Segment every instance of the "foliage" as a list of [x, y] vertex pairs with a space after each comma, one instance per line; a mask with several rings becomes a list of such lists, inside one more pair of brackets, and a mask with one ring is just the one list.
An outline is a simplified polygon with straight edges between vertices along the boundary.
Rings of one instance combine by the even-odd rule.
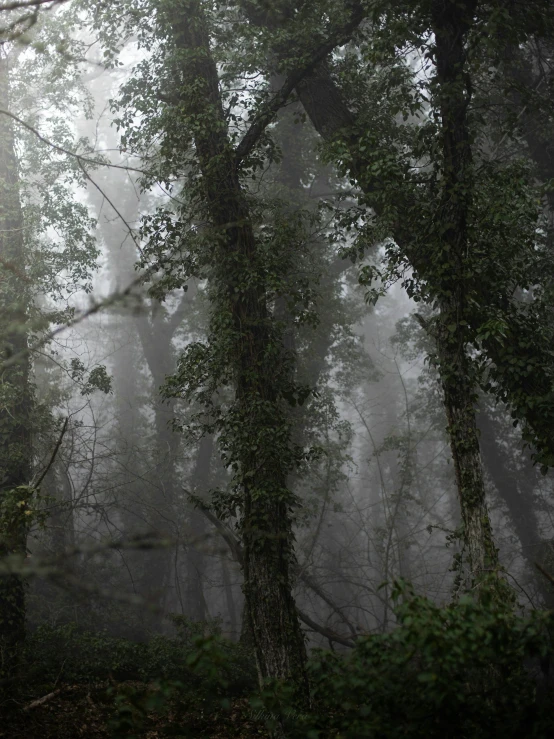
[[57, 685], [87, 686], [101, 703], [109, 707], [111, 716], [106, 722], [112, 737], [142, 737], [154, 714], [169, 723], [182, 724], [183, 736], [187, 730], [184, 713], [192, 713], [206, 718], [228, 708], [231, 702], [251, 693], [256, 687], [256, 672], [252, 657], [246, 649], [221, 637], [218, 622], [195, 623], [182, 616], [174, 616], [175, 633], [173, 637], [159, 635], [141, 643], [110, 636], [105, 632], [80, 631], [73, 623], [56, 627], [40, 626], [28, 636], [20, 665], [21, 676], [25, 676], [20, 689], [41, 695], [55, 689]]
[[552, 689], [541, 693], [532, 674], [523, 664], [537, 662], [552, 653], [551, 635], [554, 624], [551, 613], [534, 612], [530, 617], [517, 617], [510, 609], [477, 602], [464, 595], [456, 605], [440, 607], [397, 583], [395, 597], [404, 596], [395, 609], [399, 625], [391, 634], [361, 637], [353, 651], [346, 657], [334, 653], [318, 652], [311, 658], [310, 669], [316, 713], [302, 718], [295, 736], [391, 739], [395, 737], [441, 739], [446, 736], [467, 737], [547, 737], [554, 727], [551, 711]]
[[[405, 4], [389, 8], [384, 2], [382, 23], [363, 38], [357, 49], [335, 63], [334, 71], [356, 112], [359, 136], [348, 135], [327, 144], [325, 154], [346, 174], [354, 172], [364, 193], [359, 194], [361, 203], [370, 202], [377, 216], [362, 222], [363, 208], [348, 208], [339, 223], [341, 229], [351, 229], [356, 234], [348, 253], [354, 258], [363, 254], [369, 243], [383, 242], [387, 253], [387, 268], [380, 272], [370, 265], [362, 268], [360, 282], [368, 287], [366, 299], [374, 303], [383, 291], [382, 286], [400, 279], [412, 299], [437, 307], [454, 294], [457, 284], [464, 283], [464, 315], [445, 322], [448, 332], [459, 335], [473, 360], [468, 366], [473, 381], [509, 406], [516, 424], [522, 423], [524, 439], [536, 450], [535, 459], [546, 466], [552, 463], [551, 436], [554, 408], [552, 401], [552, 326], [550, 305], [552, 253], [545, 243], [545, 225], [543, 216], [544, 184], [538, 184], [527, 152], [514, 154], [514, 143], [521, 137], [515, 121], [496, 117], [493, 124], [495, 84], [489, 77], [509, 33], [524, 38], [530, 27], [514, 22], [515, 7], [503, 13], [485, 5], [478, 9], [475, 31], [469, 34], [464, 84], [468, 81], [468, 104], [476, 96], [466, 115], [473, 160], [461, 193], [467, 200], [467, 245], [463, 254], [456, 255], [444, 241], [438, 197], [442, 187], [440, 90], [430, 61], [436, 53], [426, 6], [412, 8]], [[545, 26], [536, 7], [534, 21], [543, 33]], [[496, 29], [485, 38], [484, 26]], [[432, 335], [437, 321], [427, 324]], [[367, 61], [372, 62], [370, 75], [367, 71]], [[491, 149], [490, 138], [498, 142]]]
[[442, 739], [446, 736], [481, 738], [529, 736], [538, 739], [549, 736], [554, 727], [551, 713], [552, 687], [538, 667], [544, 667], [552, 655], [553, 614], [536, 612], [524, 617], [515, 615], [509, 607], [463, 596], [456, 604], [440, 607], [415, 593], [402, 581], [393, 587], [398, 625], [391, 633], [359, 637], [356, 647], [348, 654], [314, 651], [308, 665], [313, 697], [311, 711], [296, 708], [291, 684], [274, 682], [257, 694], [254, 663], [243, 647], [220, 638], [216, 624], [194, 623], [180, 616], [175, 619], [175, 637], [154, 637], [147, 643], [136, 643], [94, 632], [80, 632], [73, 626], [41, 627], [29, 636], [22, 665], [28, 686], [35, 683], [38, 693], [50, 691], [55, 685], [84, 684], [97, 693], [102, 685], [102, 699], [110, 708], [109, 728], [114, 738], [142, 736], [155, 715], [184, 736], [194, 735], [193, 723], [233, 707], [242, 696], [251, 695], [249, 719], [264, 723], [269, 730], [283, 720], [289, 736], [307, 739], [371, 737], [375, 739]]
[[22, 523], [28, 529], [34, 524], [43, 526], [47, 516], [41, 508], [46, 503], [52, 502], [50, 498], [41, 494], [39, 490], [27, 485], [3, 491], [0, 501], [0, 528], [8, 539], [8, 532], [14, 532]]
[[110, 636], [105, 632], [82, 632], [73, 623], [55, 627], [41, 625], [30, 635], [25, 646], [24, 670], [40, 674], [41, 681], [46, 685], [62, 682], [92, 683], [112, 678], [117, 681], [135, 680], [147, 683], [153, 680], [180, 683], [193, 699], [209, 700], [248, 691], [255, 683], [250, 655], [242, 647], [219, 636], [217, 625], [195, 624], [179, 616], [176, 620], [177, 632], [175, 637], [154, 636], [147, 642], [141, 643]]
[[[295, 207], [265, 186], [298, 135], [283, 135], [270, 114], [250, 153], [240, 158], [241, 136], [274, 94], [271, 85], [303, 64], [307, 54], [347, 19], [352, 3], [334, 0], [315, 3], [209, 2], [126, 0], [119, 4], [89, 3], [107, 65], [118, 66], [117, 54], [132, 35], [142, 56], [110, 105], [120, 131], [122, 150], [150, 164], [140, 187], [163, 186], [168, 200], [141, 219], [142, 267], [154, 268], [160, 278], [150, 294], [158, 301], [197, 278], [210, 304], [209, 335], [176, 342], [182, 359], [162, 392], [191, 406], [196, 435], [213, 433], [232, 476], [231, 495], [220, 494], [213, 504], [220, 517], [257, 508], [244, 527], [245, 552], [263, 552], [257, 533], [270, 523], [292, 550], [292, 523], [305, 523], [295, 512], [302, 483], [313, 489], [304, 496], [313, 510], [341, 480], [352, 432], [334, 403], [341, 388], [358, 381], [360, 345], [341, 313], [348, 284], [327, 246], [340, 244], [342, 255], [361, 260], [377, 242], [387, 257], [384, 267], [363, 263], [358, 277], [372, 305], [399, 279], [411, 298], [425, 304], [421, 321], [431, 345], [441, 321], [445, 347], [457, 336], [471, 413], [479, 386], [507, 404], [543, 463], [551, 464], [554, 409], [552, 390], [552, 251], [546, 239], [541, 188], [525, 155], [506, 155], [506, 145], [518, 139], [514, 121], [502, 121], [495, 147], [489, 148], [490, 65], [495, 64], [504, 30], [519, 45], [540, 25], [536, 16], [515, 29], [519, 11], [502, 13], [495, 3], [479, 4], [462, 58], [463, 76], [447, 91], [431, 67], [439, 46], [433, 24], [439, 3], [360, 3], [371, 17], [351, 42], [322, 62], [344, 95], [356, 124], [328, 141], [321, 159], [334, 162], [343, 178], [331, 225], [324, 226], [325, 208]], [[310, 666], [317, 714], [288, 716], [293, 731], [314, 736], [516, 736], [528, 720], [537, 737], [549, 721], [522, 663], [528, 655], [550, 653], [550, 616], [520, 619], [496, 602], [466, 600], [442, 609], [400, 587], [399, 629], [381, 637], [362, 637], [350, 657], [318, 654]], [[44, 664], [44, 681], [135, 680], [139, 685], [114, 688], [113, 734], [140, 735], [147, 714], [176, 698], [203, 707], [254, 687], [249, 656], [214, 633], [177, 621], [177, 637], [155, 637], [143, 644], [66, 627], [41, 628], [31, 635], [25, 656], [27, 666]], [[80, 157], [65, 158], [24, 126], [17, 127], [32, 287], [64, 302], [79, 287], [88, 290], [97, 252], [86, 207], [71, 199], [73, 189], [87, 184]], [[449, 166], [440, 149], [446, 121], [440, 106], [462, 88], [470, 158], [457, 187], [445, 187]], [[70, 69], [60, 62], [52, 28], [45, 28], [39, 64], [34, 56], [29, 66], [39, 81], [49, 68], [45, 111], [57, 97], [56, 84], [74, 89]], [[388, 435], [374, 453], [398, 452], [401, 479], [394, 510], [412, 500], [412, 432]], [[82, 102], [77, 91], [60, 114], [26, 113], [34, 128], [66, 149], [76, 148], [67, 120]], [[102, 366], [85, 375], [85, 365], [76, 358], [66, 370], [84, 395], [111, 387]], [[290, 698], [288, 685], [269, 685], [252, 706], [266, 707], [273, 720]], [[458, 198], [464, 202], [463, 247], [455, 253], [444, 233], [455, 230], [444, 215]], [[30, 516], [20, 486], [6, 493], [1, 514]], [[71, 312], [36, 313], [37, 331]], [[356, 207], [349, 207], [345, 179], [363, 190]], [[307, 166], [298, 177], [298, 193], [306, 189], [316, 168]], [[441, 377], [455, 385], [454, 365], [442, 360]], [[217, 206], [227, 190], [235, 196], [235, 210]], [[24, 65], [13, 91], [25, 95]], [[275, 571], [288, 588], [287, 570]], [[284, 622], [275, 612], [275, 635]], [[449, 298], [461, 291], [455, 311]], [[77, 142], [80, 151], [92, 153], [85, 142]]]

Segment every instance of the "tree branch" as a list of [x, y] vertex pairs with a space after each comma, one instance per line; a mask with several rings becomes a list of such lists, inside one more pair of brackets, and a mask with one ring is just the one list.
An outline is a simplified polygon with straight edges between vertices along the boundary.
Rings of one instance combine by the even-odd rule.
[[59, 437], [56, 444], [48, 464], [35, 483], [31, 483], [31, 487], [38, 489], [54, 463], [64, 437], [68, 427], [69, 418], [66, 417]]
[[92, 307], [80, 313], [73, 319], [54, 329], [34, 344], [21, 351], [14, 354], [2, 362], [0, 362], [0, 372], [17, 363], [34, 352], [43, 347], [59, 334], [68, 329], [78, 324], [87, 318], [131, 295], [133, 288], [144, 281], [149, 272], [154, 271], [150, 269], [133, 280], [124, 290], [115, 292], [108, 296], [103, 300], [93, 303]]
[[286, 102], [293, 90], [301, 83], [302, 79], [330, 54], [336, 47], [347, 42], [360, 24], [364, 17], [364, 9], [360, 3], [355, 3], [351, 16], [348, 22], [340, 28], [327, 40], [316, 49], [308, 62], [291, 72], [286, 79], [282, 87], [277, 92], [255, 116], [248, 130], [236, 148], [235, 161], [237, 167], [248, 156], [271, 121]]
[[141, 252], [139, 242], [131, 227], [115, 204], [95, 181], [91, 177], [83, 165], [81, 160], [79, 158], [78, 161], [79, 167], [83, 173], [84, 177], [94, 186], [110, 206], [124, 225], [139, 252]]
[[537, 562], [535, 562], [535, 566], [541, 573], [544, 577], [548, 579], [551, 584], [554, 585], [554, 577], [549, 573]]
[[62, 689], [60, 688], [40, 698], [33, 701], [24, 707], [23, 710], [25, 712], [44, 704], [45, 703], [61, 693]]
[[324, 636], [328, 639], [333, 642], [339, 643], [350, 648], [355, 648], [355, 643], [351, 640], [337, 634], [333, 631], [316, 623], [306, 614], [301, 611], [297, 608], [298, 615], [301, 621], [318, 633]]
[[192, 502], [193, 502], [218, 531], [229, 547], [234, 559], [242, 566], [244, 559], [241, 545], [231, 530], [211, 512], [209, 508], [197, 498], [190, 495]]
[[151, 173], [141, 169], [129, 166], [119, 165], [109, 162], [90, 158], [67, 149], [53, 142], [46, 138], [35, 128], [14, 114], [9, 111], [4, 109], [0, 109], [0, 114], [5, 115], [34, 134], [38, 139], [53, 149], [68, 156], [75, 158], [80, 164], [84, 163], [116, 169], [121, 169], [129, 172], [136, 172], [140, 174], [151, 176]]
[[11, 2], [0, 2], [0, 12], [14, 10], [18, 9], [37, 8], [44, 5], [50, 4], [50, 7], [61, 5], [69, 0], [14, 0]]
[[343, 622], [349, 630], [353, 639], [357, 639], [357, 633], [355, 628], [343, 613], [341, 608], [334, 603], [333, 601], [311, 577], [305, 572], [298, 573], [299, 579], [317, 595], [320, 599], [324, 601]]

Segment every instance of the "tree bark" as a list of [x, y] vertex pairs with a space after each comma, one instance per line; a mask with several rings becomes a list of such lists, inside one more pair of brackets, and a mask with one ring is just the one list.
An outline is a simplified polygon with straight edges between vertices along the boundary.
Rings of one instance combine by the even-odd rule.
[[238, 617], [232, 583], [230, 578], [229, 567], [226, 559], [223, 555], [221, 562], [222, 578], [229, 621], [229, 627], [230, 637], [233, 641], [239, 639], [238, 622]]
[[521, 553], [536, 584], [545, 607], [552, 610], [554, 606], [554, 593], [543, 577], [537, 574], [535, 563], [541, 559], [541, 551], [545, 545], [541, 536], [533, 498], [534, 488], [538, 481], [536, 468], [532, 468], [531, 460], [523, 454], [522, 459], [528, 463], [520, 470], [514, 463], [513, 450], [508, 446], [504, 448], [501, 432], [488, 411], [481, 409], [477, 419], [480, 432], [480, 442], [486, 469], [501, 499], [505, 504], [515, 532], [521, 544]]
[[477, 0], [461, 3], [450, 0], [437, 0], [432, 7], [433, 30], [435, 35], [436, 75], [434, 96], [441, 118], [442, 160], [441, 165], [442, 189], [437, 220], [433, 226], [438, 238], [435, 248], [440, 262], [435, 279], [438, 289], [440, 312], [436, 334], [438, 365], [444, 396], [450, 442], [462, 515], [464, 543], [467, 549], [472, 584], [482, 578], [485, 572], [498, 569], [498, 553], [493, 541], [487, 505], [476, 419], [476, 382], [467, 349], [467, 334], [468, 316], [466, 272], [471, 249], [468, 233], [468, 217], [473, 191], [472, 149], [467, 117], [467, 111], [471, 96], [471, 84], [465, 66], [466, 58], [465, 41], [472, 24]]
[[[198, 541], [200, 546], [194, 543], [188, 545], [187, 556], [188, 581], [187, 596], [187, 612], [194, 621], [205, 621], [207, 614], [203, 586], [205, 571], [205, 559], [201, 548], [206, 532], [206, 521], [204, 515], [194, 508], [190, 511], [189, 520], [190, 528], [193, 534], [193, 539]], [[210, 477], [210, 467], [214, 443], [212, 434], [202, 437], [199, 444], [195, 465], [192, 473], [191, 480], [194, 494], [204, 499], [207, 493]]]
[[[234, 438], [228, 438], [227, 454], [236, 467], [236, 483], [240, 498], [240, 530], [244, 551], [243, 563], [245, 606], [252, 627], [260, 684], [269, 679], [288, 679], [296, 686], [299, 698], [308, 699], [305, 644], [291, 590], [290, 567], [293, 557], [292, 525], [289, 511], [292, 499], [285, 483], [291, 462], [271, 447], [277, 442], [281, 450], [290, 432], [278, 384], [280, 371], [276, 361], [274, 343], [277, 339], [267, 304], [267, 287], [246, 198], [240, 183], [234, 150], [230, 143], [219, 91], [217, 68], [210, 53], [208, 32], [200, 3], [196, 0], [174, 3], [168, 18], [168, 25], [180, 55], [182, 77], [185, 85], [181, 103], [185, 108], [192, 126], [196, 152], [202, 177], [201, 187], [213, 229], [214, 242], [210, 276], [213, 311], [211, 331], [220, 337], [222, 329], [229, 334], [228, 359], [233, 378], [235, 401], [231, 412]], [[187, 87], [194, 87], [194, 96], [187, 92]]]

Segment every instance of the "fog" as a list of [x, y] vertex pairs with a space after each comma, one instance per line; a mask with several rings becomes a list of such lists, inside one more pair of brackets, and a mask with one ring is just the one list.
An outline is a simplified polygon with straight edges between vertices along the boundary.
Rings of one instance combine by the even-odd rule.
[[[77, 193], [97, 221], [96, 237], [101, 251], [91, 293], [72, 295], [71, 304], [81, 312], [132, 285], [130, 293], [64, 331], [55, 345], [60, 359], [80, 359], [87, 371], [104, 364], [111, 379], [111, 391], [84, 396], [64, 378], [65, 396], [55, 411], [70, 422], [51, 476], [51, 519], [45, 530], [30, 535], [32, 557], [57, 555], [61, 575], [55, 585], [40, 578], [31, 585], [29, 618], [38, 622], [46, 617], [53, 624], [67, 620], [143, 640], [154, 632], [171, 633], [170, 614], [220, 621], [225, 635], [239, 639], [243, 602], [240, 567], [214, 524], [189, 498], [190, 493], [209, 504], [211, 489], [224, 488], [230, 479], [218, 455], [217, 438], [190, 439], [184, 431], [192, 408], [185, 402], [160, 398], [160, 388], [175, 369], [182, 347], [206, 336], [206, 282], [198, 279], [156, 301], [136, 279], [141, 249], [140, 218], [161, 203], [171, 208], [172, 198], [158, 185], [141, 194], [138, 172], [145, 163], [118, 153], [120, 141], [108, 103], [142, 57], [132, 43], [122, 71], [95, 70], [95, 56], [84, 69], [85, 93], [93, 103], [92, 116], [73, 120], [74, 135], [86, 138], [118, 168], [99, 167], [90, 173], [86, 190]], [[364, 288], [356, 283], [360, 264], [355, 265], [336, 248], [309, 257], [323, 287], [315, 302], [319, 325], [296, 338], [303, 364], [310, 363], [322, 401], [303, 433], [323, 446], [323, 456], [294, 482], [303, 504], [295, 525], [300, 578], [295, 583], [295, 598], [311, 619], [340, 636], [389, 630], [394, 623], [389, 589], [396, 578], [403, 578], [438, 603], [449, 602], [453, 585], [452, 561], [460, 546], [454, 535], [460, 519], [438, 378], [427, 362], [422, 331], [413, 317], [418, 308], [396, 281], [374, 306], [364, 303]], [[551, 478], [537, 475], [511, 428], [507, 412], [482, 400], [483, 416], [499, 437], [483, 445], [483, 458], [497, 542], [523, 608], [540, 605], [546, 591], [531, 563], [546, 556], [552, 535]], [[274, 125], [284, 155], [280, 165], [272, 165], [264, 174], [293, 216], [299, 201], [345, 208], [344, 189], [331, 170], [318, 164], [316, 150], [302, 152], [301, 170], [296, 155], [299, 145], [286, 140], [297, 134], [290, 110]], [[326, 644], [326, 636], [308, 629], [311, 645]], [[374, 246], [368, 259], [383, 264], [384, 251]], [[509, 478], [514, 504], [498, 483]], [[516, 505], [527, 509], [526, 521], [520, 520]], [[325, 228], [311, 238], [325, 239]], [[125, 618], [116, 604], [125, 604]], [[74, 579], [65, 580], [66, 567]]]
[[[150, 736], [138, 723], [159, 720], [152, 689], [178, 725], [193, 726], [178, 711], [205, 718], [201, 704], [240, 713], [258, 685], [267, 736], [414, 736], [437, 713], [433, 730], [446, 737], [475, 696], [494, 690], [501, 736], [506, 675], [536, 710], [547, 689], [537, 676], [551, 654], [554, 569], [554, 435], [552, 279], [554, 21], [549, 3], [536, 0], [527, 18], [517, 3], [498, 14], [494, 3], [412, 3], [167, 0], [25, 0], [0, 4], [0, 679], [19, 716], [85, 684], [94, 711], [103, 700], [119, 718], [99, 718], [97, 737]], [[425, 703], [406, 713], [411, 734], [392, 716], [401, 704], [396, 682], [416, 683]], [[283, 717], [289, 688], [295, 700], [295, 735]], [[378, 675], [371, 698], [364, 698], [369, 674]], [[528, 693], [518, 687], [521, 675], [534, 681]], [[74, 735], [60, 724], [50, 736]], [[97, 675], [101, 700], [89, 692]]]

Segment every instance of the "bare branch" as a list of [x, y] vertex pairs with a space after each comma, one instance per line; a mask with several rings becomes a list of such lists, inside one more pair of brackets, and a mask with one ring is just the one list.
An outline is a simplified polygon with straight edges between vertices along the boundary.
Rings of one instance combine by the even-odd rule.
[[40, 698], [33, 701], [24, 707], [22, 711], [28, 711], [45, 703], [53, 698], [62, 692], [62, 689], [58, 689]]
[[[243, 553], [242, 548], [238, 540], [232, 531], [210, 511], [208, 507], [201, 503], [198, 499], [191, 496], [192, 500], [219, 532], [228, 545], [235, 560], [241, 565], [243, 564]], [[308, 615], [297, 609], [300, 620], [312, 629], [332, 641], [351, 648], [355, 646], [355, 641], [342, 636], [327, 628], [316, 623]], [[329, 600], [321, 594], [322, 591], [318, 588], [308, 576], [301, 572], [298, 577], [318, 595], [329, 604]], [[336, 606], [330, 604], [333, 609], [347, 624], [352, 629], [352, 625], [347, 621], [344, 616]]]
[[0, 0], [0, 12], [14, 10], [18, 9], [37, 8], [41, 6], [48, 5], [48, 9], [49, 9], [67, 2], [69, 0], [15, 0], [8, 2]]
[[36, 482], [32, 482], [31, 485], [32, 488], [38, 489], [54, 463], [59, 450], [63, 439], [68, 427], [69, 419], [70, 418], [66, 417], [59, 437], [56, 444], [48, 464], [44, 470], [41, 474]]
[[298, 616], [302, 622], [318, 633], [324, 636], [328, 639], [333, 642], [339, 643], [350, 648], [355, 648], [355, 643], [351, 640], [341, 636], [333, 631], [320, 625], [311, 619], [308, 615], [297, 609]]
[[235, 560], [242, 566], [243, 564], [243, 555], [242, 548], [237, 538], [231, 530], [211, 512], [209, 508], [196, 498], [192, 498], [193, 501], [200, 510], [218, 531], [228, 545]]
[[134, 233], [131, 227], [115, 204], [104, 191], [92, 178], [83, 166], [81, 161], [79, 159], [78, 162], [79, 166], [85, 177], [99, 192], [106, 201], [111, 207], [122, 222], [127, 230], [139, 252], [140, 248], [139, 242]]
[[148, 271], [139, 276], [128, 285], [124, 290], [115, 292], [98, 302], [94, 302], [90, 308], [80, 313], [73, 319], [63, 324], [47, 334], [37, 342], [23, 350], [13, 355], [0, 363], [0, 371], [1, 371], [19, 362], [25, 357], [42, 348], [54, 338], [64, 331], [80, 323], [91, 316], [112, 305], [130, 296], [134, 287], [143, 282], [148, 275]]
[[298, 575], [299, 579], [317, 595], [320, 599], [324, 601], [343, 622], [349, 630], [353, 639], [357, 639], [357, 633], [354, 626], [344, 614], [341, 609], [319, 585], [311, 576], [304, 572], [300, 572]]
[[104, 160], [97, 160], [77, 153], [67, 149], [53, 142], [46, 138], [35, 128], [8, 110], [0, 109], [0, 114], [7, 116], [31, 132], [41, 141], [50, 147], [59, 152], [76, 159], [80, 164], [85, 163], [105, 167], [124, 170], [128, 172], [136, 172], [144, 175], [151, 176], [151, 173], [141, 169], [125, 165], [120, 165], [111, 163]]
[[554, 585], [554, 576], [553, 576], [542, 567], [539, 563], [535, 562], [535, 565], [537, 569], [541, 572], [541, 574], [548, 579], [550, 583]]

